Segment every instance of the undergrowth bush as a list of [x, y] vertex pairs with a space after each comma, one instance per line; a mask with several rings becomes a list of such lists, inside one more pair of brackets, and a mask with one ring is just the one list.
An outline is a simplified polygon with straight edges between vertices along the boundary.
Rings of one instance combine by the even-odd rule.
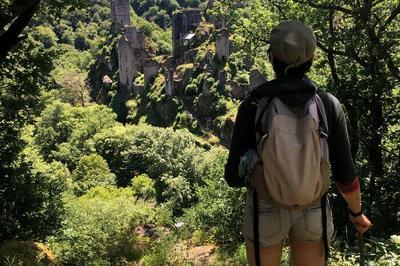
[[62, 228], [56, 236], [48, 238], [48, 242], [51, 248], [58, 257], [60, 262], [67, 265], [79, 265], [112, 263], [113, 264], [117, 263], [123, 260], [131, 261], [139, 259], [146, 249], [148, 241], [135, 234], [135, 228], [141, 225], [150, 223], [154, 218], [155, 213], [153, 207], [142, 201], [134, 201], [133, 192], [130, 188], [96, 187], [83, 196], [76, 198], [71, 198], [66, 201], [66, 212], [65, 219], [62, 224]]
[[136, 198], [136, 200], [138, 199], [142, 199], [146, 201], [150, 200], [155, 199], [155, 189], [154, 184], [155, 184], [154, 180], [150, 179], [148, 175], [146, 174], [141, 174], [143, 175], [135, 176], [132, 180], [131, 185], [132, 191], [133, 189], [133, 194]]
[[73, 186], [74, 193], [78, 196], [80, 196], [87, 192], [90, 189], [97, 186], [115, 185], [115, 174], [111, 173], [106, 161], [99, 155], [95, 154], [90, 155], [86, 155], [80, 158], [80, 159], [75, 170], [72, 172]]
[[242, 213], [244, 206], [244, 191], [241, 189], [235, 189], [228, 187], [223, 177], [224, 167], [226, 159], [226, 154], [224, 150], [216, 150], [209, 153], [206, 162], [207, 166], [204, 177], [205, 185], [196, 187], [196, 194], [198, 201], [194, 206], [186, 210], [183, 219], [186, 225], [184, 234], [190, 233], [196, 230], [204, 232], [203, 238], [209, 239], [219, 244], [224, 244], [237, 245], [243, 241], [241, 234], [242, 218]]

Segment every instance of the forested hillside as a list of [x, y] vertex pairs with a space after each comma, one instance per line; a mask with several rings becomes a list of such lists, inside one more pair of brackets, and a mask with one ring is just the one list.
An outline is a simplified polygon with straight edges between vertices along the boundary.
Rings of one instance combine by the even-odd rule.
[[[247, 265], [244, 239], [241, 232], [245, 189], [229, 188], [223, 176], [235, 118], [240, 103], [263, 76], [267, 80], [274, 79], [274, 73], [267, 59], [267, 48], [271, 29], [282, 20], [301, 20], [312, 27], [318, 40], [316, 56], [309, 76], [322, 89], [334, 94], [340, 101], [345, 112], [351, 141], [351, 149], [361, 183], [363, 207], [375, 226], [364, 236], [366, 261], [371, 265], [400, 265], [400, 37], [400, 4], [398, 0], [382, 1], [311, 1], [223, 0], [217, 1], [183, 0], [135, 0], [125, 1], [89, 0], [28, 1], [1, 0], [0, 9], [0, 265]], [[357, 265], [360, 259], [353, 227], [348, 218], [347, 207], [333, 184], [329, 193], [336, 228], [329, 265]], [[290, 265], [289, 250], [286, 242], [281, 265]]]

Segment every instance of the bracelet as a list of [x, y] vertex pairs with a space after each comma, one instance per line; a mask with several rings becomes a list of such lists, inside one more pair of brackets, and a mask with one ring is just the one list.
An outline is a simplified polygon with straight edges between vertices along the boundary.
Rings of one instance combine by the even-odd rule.
[[361, 210], [359, 212], [355, 213], [349, 208], [350, 215], [353, 217], [357, 217], [363, 214], [363, 209], [361, 206]]

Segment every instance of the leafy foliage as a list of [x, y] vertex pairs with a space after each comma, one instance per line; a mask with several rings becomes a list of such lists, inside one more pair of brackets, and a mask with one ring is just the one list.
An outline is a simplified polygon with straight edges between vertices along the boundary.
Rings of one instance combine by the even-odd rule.
[[59, 228], [63, 215], [64, 210], [62, 198], [62, 193], [67, 191], [70, 178], [70, 174], [67, 168], [59, 162], [46, 163], [35, 148], [31, 147], [26, 147], [19, 155], [15, 165], [18, 175], [12, 183], [14, 189], [11, 193], [6, 191], [3, 195], [12, 205], [7, 206], [4, 210], [8, 215], [2, 219], [2, 231], [1, 235], [2, 239], [7, 239], [11, 238], [18, 239], [34, 238], [39, 239], [44, 239], [46, 235], [53, 233]]
[[170, 54], [172, 50], [171, 29], [166, 30], [162, 30], [157, 24], [150, 22], [134, 13], [132, 15], [132, 24], [139, 28], [143, 33], [143, 34], [151, 39], [153, 43], [151, 44], [153, 45], [152, 49], [158, 54]]
[[207, 158], [207, 169], [204, 174], [205, 182], [205, 186], [201, 186], [197, 187], [196, 192], [198, 199], [198, 203], [188, 210], [185, 214], [184, 220], [187, 226], [187, 230], [191, 232], [198, 230], [206, 235], [202, 237], [220, 244], [230, 244], [234, 246], [242, 241], [241, 229], [242, 225], [242, 212], [244, 208], [244, 190], [233, 189], [228, 187], [224, 179], [222, 178], [224, 169], [224, 162], [226, 159], [226, 153], [223, 151], [215, 151], [214, 153], [210, 153]]
[[78, 197], [84, 194], [93, 187], [100, 186], [115, 185], [115, 175], [111, 173], [108, 166], [106, 161], [100, 156], [96, 154], [92, 154], [90, 155], [82, 156], [79, 161], [75, 169], [72, 173], [72, 178], [74, 182], [73, 186], [74, 192]]
[[[79, 3], [75, 0], [41, 1], [41, 8], [26, 31], [28, 37], [17, 44], [0, 63], [0, 148], [0, 207], [0, 241], [11, 239], [45, 239], [49, 234], [48, 242], [64, 264], [115, 264], [139, 261], [145, 265], [190, 264], [185, 258], [175, 258], [175, 243], [182, 241], [198, 244], [213, 242], [222, 246], [217, 259], [224, 263], [245, 263], [241, 226], [244, 190], [230, 189], [222, 178], [227, 150], [213, 147], [221, 141], [215, 137], [209, 138], [207, 143], [187, 131], [204, 136], [217, 132], [227, 137], [230, 133], [239, 101], [231, 99], [229, 87], [218, 83], [220, 71], [226, 71], [228, 80], [248, 84], [250, 69], [257, 68], [269, 78], [273, 78], [273, 71], [267, 61], [266, 42], [272, 27], [282, 20], [299, 19], [313, 26], [319, 41], [314, 67], [309, 75], [321, 87], [335, 94], [342, 102], [348, 116], [353, 152], [363, 183], [363, 201], [368, 214], [374, 216], [375, 229], [365, 237], [368, 261], [378, 265], [395, 265], [399, 259], [398, 235], [400, 225], [398, 212], [399, 202], [399, 149], [398, 132], [399, 88], [398, 1], [335, 1], [268, 1], [256, 0], [246, 1], [226, 0], [216, 1], [211, 13], [216, 21], [230, 27], [231, 55], [225, 63], [215, 57], [215, 32], [211, 31], [210, 39], [193, 50], [194, 57], [177, 68], [177, 77], [191, 76], [174, 97], [165, 95], [165, 79], [162, 74], [153, 79], [143, 93], [132, 98], [131, 92], [118, 85], [117, 41], [119, 37], [109, 18], [109, 1], [99, 0]], [[170, 15], [180, 7], [205, 7], [208, 1], [188, 0], [132, 0], [131, 4], [136, 13], [132, 15], [132, 22], [146, 35], [146, 47], [162, 61], [172, 52]], [[331, 261], [332, 265], [352, 265], [358, 262], [353, 240], [345, 233], [352, 229], [343, 210], [344, 204], [334, 190], [332, 201], [338, 235]], [[8, 6], [18, 1], [1, 1], [1, 38], [11, 23]], [[142, 73], [135, 81], [137, 85], [144, 85]], [[91, 100], [108, 105], [112, 108], [90, 103]], [[117, 120], [122, 121], [139, 125], [121, 125]], [[102, 82], [106, 74], [111, 82]], [[146, 124], [173, 128], [155, 128]], [[286, 247], [284, 261], [288, 260]]]
[[79, 105], [84, 106], [88, 104], [90, 99], [89, 94], [89, 88], [85, 81], [87, 77], [84, 74], [73, 71], [63, 73], [63, 74], [59, 82], [61, 86], [60, 92], [60, 96], [61, 100], [75, 106]]
[[20, 238], [42, 238], [53, 231], [59, 222], [60, 217], [57, 212], [62, 212], [59, 199], [57, 182], [50, 180], [40, 172], [35, 173], [31, 162], [21, 153], [26, 144], [21, 138], [21, 131], [26, 122], [31, 122], [40, 109], [38, 102], [39, 96], [39, 90], [43, 87], [49, 87], [53, 86], [49, 73], [52, 68], [52, 59], [55, 55], [53, 50], [44, 48], [42, 44], [29, 37], [25, 42], [18, 44], [5, 60], [0, 61], [0, 81], [0, 162], [0, 204], [1, 208], [0, 219], [0, 240]]
[[130, 2], [135, 12], [140, 16], [145, 18], [150, 21], [155, 22], [159, 26], [164, 29], [171, 26], [171, 21], [170, 16], [171, 18], [173, 12], [177, 10], [181, 7], [198, 7], [200, 3], [198, 0], [194, 1], [187, 1], [165, 0], [135, 0]]
[[136, 176], [132, 181], [131, 187], [133, 191], [133, 195], [138, 199], [143, 199], [144, 201], [148, 201], [155, 197], [155, 186], [154, 188], [155, 182], [151, 179], [145, 174], [141, 174], [143, 175]]
[[146, 240], [141, 240], [139, 236], [133, 233], [136, 227], [148, 223], [154, 216], [154, 212], [149, 206], [142, 202], [135, 202], [133, 198], [133, 191], [129, 188], [95, 187], [82, 197], [74, 198], [69, 199], [66, 205], [66, 218], [63, 222], [62, 230], [54, 237], [48, 239], [49, 245], [61, 259], [61, 263], [70, 264], [84, 264], [88, 262], [95, 263], [116, 263], [126, 260], [134, 260], [140, 257], [146, 245]]
[[[109, 128], [117, 124], [115, 120], [115, 114], [107, 107], [99, 105], [91, 105], [86, 108], [80, 107], [72, 107], [71, 105], [58, 102], [55, 102], [44, 110], [38, 122], [35, 134], [35, 142], [39, 147], [41, 153], [46, 160], [57, 159], [67, 164], [72, 169], [74, 168], [78, 158], [75, 156], [84, 153], [90, 153], [90, 150], [85, 150], [84, 148], [90, 140], [92, 136], [104, 129]], [[70, 154], [71, 150], [75, 151]]]

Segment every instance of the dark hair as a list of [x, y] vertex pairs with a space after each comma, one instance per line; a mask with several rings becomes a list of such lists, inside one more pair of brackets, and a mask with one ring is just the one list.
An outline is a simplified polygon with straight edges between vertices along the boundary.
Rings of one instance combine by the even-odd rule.
[[296, 67], [288, 69], [286, 75], [285, 74], [285, 69], [288, 65], [279, 60], [274, 57], [272, 63], [273, 68], [277, 76], [277, 78], [282, 78], [286, 76], [296, 79], [301, 79], [305, 77], [305, 75], [310, 69], [312, 65], [313, 61], [312, 59]]

